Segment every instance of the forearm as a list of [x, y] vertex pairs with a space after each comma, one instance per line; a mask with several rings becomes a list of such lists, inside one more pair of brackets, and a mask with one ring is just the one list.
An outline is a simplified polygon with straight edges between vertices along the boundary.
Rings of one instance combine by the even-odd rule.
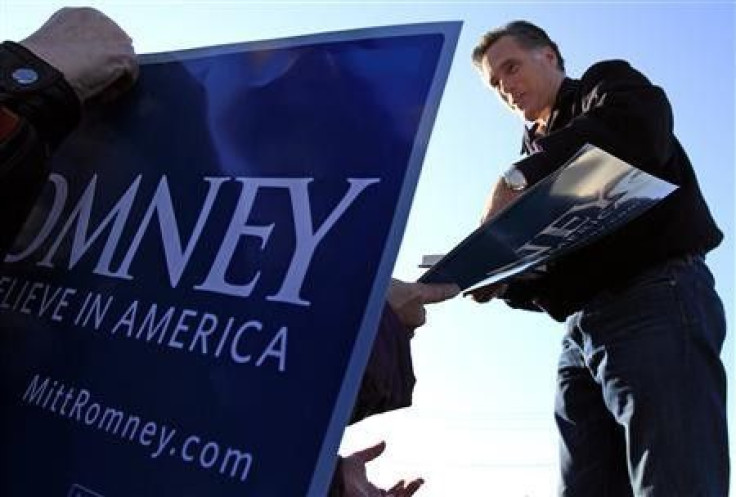
[[342, 470], [343, 458], [338, 455], [334, 473], [331, 482], [328, 492], [328, 497], [345, 497], [345, 488], [344, 475]]
[[415, 380], [412, 363], [410, 345], [410, 335], [407, 330], [400, 322], [389, 306], [385, 305], [376, 337], [368, 364], [366, 368], [351, 419], [353, 423], [372, 415], [409, 406], [411, 402]]

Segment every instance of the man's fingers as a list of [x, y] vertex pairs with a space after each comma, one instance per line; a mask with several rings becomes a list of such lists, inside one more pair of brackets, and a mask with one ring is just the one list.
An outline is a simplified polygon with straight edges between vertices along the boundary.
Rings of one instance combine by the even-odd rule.
[[125, 61], [120, 61], [121, 65], [117, 68], [114, 76], [110, 78], [111, 83], [102, 91], [88, 99], [85, 104], [89, 106], [95, 106], [103, 103], [107, 103], [115, 100], [128, 91], [134, 84], [138, 76], [139, 70], [136, 64]]
[[488, 290], [485, 286], [477, 289], [470, 291], [466, 293], [472, 300], [478, 303], [483, 303], [487, 302], [492, 299], [493, 292]]
[[388, 495], [397, 495], [396, 493], [404, 489], [404, 480], [399, 480], [396, 484], [387, 491]]
[[96, 9], [83, 7], [84, 8], [64, 8], [58, 11], [39, 29], [19, 43], [61, 72], [83, 102], [88, 102], [97, 97], [104, 98], [101, 94], [114, 86], [107, 96], [115, 96], [132, 85], [138, 73], [138, 65], [131, 39], [124, 30], [108, 17]]
[[423, 326], [426, 322], [426, 310], [422, 304], [411, 309], [412, 312], [406, 315], [404, 324], [412, 328], [417, 328]]
[[409, 497], [415, 494], [420, 487], [424, 484], [424, 480], [421, 478], [417, 478], [408, 484], [404, 490], [403, 496]]
[[417, 290], [419, 291], [420, 297], [423, 303], [428, 304], [441, 302], [456, 296], [460, 292], [460, 288], [455, 284], [450, 283], [446, 284], [431, 284], [417, 283]]
[[391, 489], [386, 492], [386, 497], [410, 497], [414, 495], [420, 487], [424, 484], [424, 480], [422, 478], [418, 478], [406, 484], [404, 480], [401, 480], [394, 485]]
[[466, 293], [468, 295], [476, 302], [481, 303], [485, 303], [505, 292], [507, 285], [503, 283], [497, 283], [480, 287]]
[[370, 462], [375, 459], [382, 454], [385, 449], [386, 445], [384, 441], [383, 441], [375, 445], [354, 453], [352, 456], [364, 463]]

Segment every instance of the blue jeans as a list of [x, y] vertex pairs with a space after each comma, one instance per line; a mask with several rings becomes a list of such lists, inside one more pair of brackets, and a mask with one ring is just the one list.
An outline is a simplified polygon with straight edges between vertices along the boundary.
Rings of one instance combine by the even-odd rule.
[[725, 497], [728, 493], [729, 465], [726, 414], [726, 375], [719, 356], [725, 335], [725, 320], [722, 304], [713, 287], [713, 277], [700, 256], [688, 256], [670, 260], [641, 274], [620, 291], [601, 294], [568, 320], [559, 363], [555, 415], [560, 434], [561, 481], [559, 495], [569, 497]]

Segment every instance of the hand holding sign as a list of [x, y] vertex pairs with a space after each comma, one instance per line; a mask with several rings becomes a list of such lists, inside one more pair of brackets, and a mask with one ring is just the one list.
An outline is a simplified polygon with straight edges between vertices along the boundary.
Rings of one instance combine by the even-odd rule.
[[103, 94], [112, 98], [110, 92], [118, 94], [132, 85], [138, 75], [138, 67], [131, 39], [117, 24], [100, 12], [91, 8], [65, 8], [58, 11], [40, 28], [20, 44], [61, 72], [83, 102]]

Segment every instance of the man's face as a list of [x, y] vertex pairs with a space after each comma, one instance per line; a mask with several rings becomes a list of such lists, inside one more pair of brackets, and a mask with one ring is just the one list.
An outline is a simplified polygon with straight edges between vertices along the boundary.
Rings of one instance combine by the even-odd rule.
[[547, 118], [554, 104], [559, 84], [563, 76], [557, 65], [556, 57], [553, 50], [548, 47], [528, 49], [520, 45], [513, 36], [506, 35], [497, 40], [485, 53], [481, 65], [482, 77], [512, 109], [518, 112], [528, 121], [541, 121]]

